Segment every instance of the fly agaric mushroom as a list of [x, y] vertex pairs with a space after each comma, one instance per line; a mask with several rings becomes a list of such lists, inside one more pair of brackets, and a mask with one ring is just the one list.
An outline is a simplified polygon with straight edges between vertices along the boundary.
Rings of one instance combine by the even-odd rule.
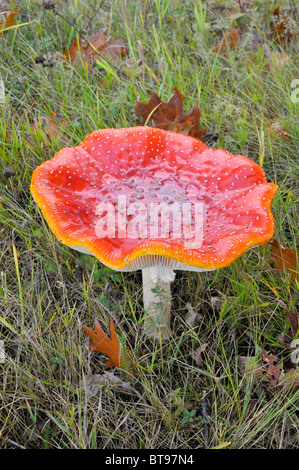
[[265, 243], [272, 238], [274, 229], [273, 218], [269, 208], [278, 186], [267, 182], [262, 167], [242, 155], [234, 155], [222, 149], [211, 149], [197, 139], [169, 131], [147, 127], [134, 127], [122, 129], [108, 129], [93, 131], [78, 147], [61, 149], [53, 158], [36, 168], [32, 176], [31, 191], [52, 231], [61, 242], [84, 253], [92, 254], [108, 267], [120, 271], [142, 270], [144, 308], [147, 313], [144, 328], [147, 334], [164, 338], [170, 334], [170, 306], [171, 302], [170, 283], [174, 278], [174, 270], [207, 271], [227, 267], [251, 247]]

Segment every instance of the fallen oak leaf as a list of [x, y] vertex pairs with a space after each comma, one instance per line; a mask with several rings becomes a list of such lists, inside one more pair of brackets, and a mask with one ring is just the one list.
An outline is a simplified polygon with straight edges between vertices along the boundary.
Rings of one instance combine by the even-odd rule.
[[151, 92], [151, 96], [148, 103], [137, 102], [134, 111], [136, 115], [142, 117], [142, 125], [148, 125], [152, 127], [168, 130], [182, 134], [191, 136], [204, 142], [207, 129], [201, 130], [199, 128], [199, 123], [201, 112], [196, 104], [189, 115], [185, 115], [183, 108], [183, 101], [184, 97], [177, 88], [174, 88], [174, 93], [169, 102], [167, 103], [163, 102], [156, 93]]
[[223, 36], [219, 43], [211, 48], [211, 52], [217, 53], [226, 56], [229, 51], [235, 49], [238, 45], [240, 40], [239, 31], [239, 30], [235, 28], [234, 24], [233, 23], [231, 30], [227, 31]]
[[272, 20], [270, 22], [271, 36], [274, 41], [278, 43], [285, 43], [285, 44], [289, 42], [299, 34], [291, 32], [294, 23], [291, 17], [291, 12], [280, 12], [280, 8], [278, 6], [273, 12], [272, 16]]
[[108, 361], [106, 362], [105, 367], [109, 367], [109, 366], [121, 368], [127, 371], [132, 374], [134, 373], [133, 365], [132, 365], [128, 350], [128, 348], [123, 348], [115, 331], [115, 327], [111, 318], [109, 327], [110, 331], [110, 337], [104, 332], [100, 325], [99, 321], [96, 318], [94, 326], [94, 330], [83, 325], [84, 330], [87, 335], [91, 338], [93, 342], [91, 346], [90, 345], [90, 350], [100, 352], [108, 355], [109, 357]]
[[274, 122], [267, 128], [267, 132], [280, 138], [280, 139], [289, 140], [291, 139], [290, 135], [286, 132], [282, 125], [278, 122]]
[[271, 248], [271, 259], [276, 269], [282, 271], [286, 270], [290, 272], [291, 276], [294, 280], [299, 280], [298, 273], [299, 271], [296, 258], [296, 252], [294, 249], [284, 248], [277, 240], [273, 240]]
[[291, 384], [295, 387], [299, 386], [299, 373], [293, 368], [284, 371], [282, 361], [275, 366], [273, 362], [277, 361], [278, 357], [272, 354], [268, 354], [264, 349], [262, 352], [263, 360], [268, 363], [265, 367], [266, 375], [269, 379], [271, 385], [275, 387], [279, 386], [280, 387], [286, 384]]
[[64, 57], [69, 61], [75, 64], [82, 60], [86, 62], [90, 74], [92, 70], [92, 66], [100, 56], [108, 56], [115, 62], [119, 62], [121, 58], [127, 54], [127, 49], [122, 39], [106, 42], [104, 29], [100, 29], [99, 32], [93, 35], [86, 40], [80, 40], [74, 39], [71, 48], [63, 51]]
[[85, 41], [74, 39], [71, 48], [63, 51], [64, 56], [70, 61], [75, 62], [80, 58], [78, 56], [81, 52], [81, 55], [86, 57], [90, 56], [95, 55], [100, 51], [105, 48], [106, 43], [105, 36], [105, 32], [102, 28], [100, 31], [89, 38]]
[[31, 131], [36, 134], [40, 129], [44, 133], [48, 142], [51, 143], [52, 139], [56, 140], [58, 139], [60, 145], [67, 145], [67, 138], [63, 134], [63, 128], [69, 126], [69, 121], [64, 119], [63, 120], [57, 119], [56, 113], [53, 113], [49, 116], [40, 116], [39, 119], [35, 118], [33, 119], [33, 123], [31, 126]]
[[239, 369], [242, 375], [247, 378], [252, 378], [255, 382], [266, 378], [270, 387], [280, 387], [286, 384], [291, 384], [295, 387], [299, 385], [299, 372], [294, 370], [293, 368], [285, 370], [283, 368], [283, 362], [281, 361], [275, 365], [274, 363], [278, 361], [278, 357], [264, 350], [260, 349], [257, 356], [238, 356], [238, 363]]
[[272, 353], [268, 354], [265, 350], [262, 350], [262, 357], [263, 361], [267, 363], [267, 365], [265, 368], [266, 374], [269, 379], [275, 384], [279, 381], [281, 365], [280, 364], [276, 367], [274, 364], [275, 361], [277, 361], [278, 357], [273, 355]]
[[1, 30], [8, 27], [12, 26], [16, 24], [15, 18], [17, 15], [19, 11], [18, 9], [11, 9], [10, 5], [9, 4], [5, 4], [1, 6], [0, 19], [0, 36], [1, 38], [2, 34]]

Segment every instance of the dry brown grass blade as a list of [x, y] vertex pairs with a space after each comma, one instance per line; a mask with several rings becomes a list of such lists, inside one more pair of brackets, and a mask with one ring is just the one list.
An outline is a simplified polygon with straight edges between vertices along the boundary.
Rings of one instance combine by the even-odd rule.
[[31, 127], [33, 133], [36, 133], [40, 129], [44, 133], [46, 138], [46, 142], [51, 143], [52, 139], [60, 141], [58, 145], [63, 146], [67, 144], [67, 138], [63, 135], [63, 131], [65, 127], [69, 125], [69, 121], [57, 119], [56, 115], [53, 113], [49, 116], [42, 116], [38, 119], [35, 118]]

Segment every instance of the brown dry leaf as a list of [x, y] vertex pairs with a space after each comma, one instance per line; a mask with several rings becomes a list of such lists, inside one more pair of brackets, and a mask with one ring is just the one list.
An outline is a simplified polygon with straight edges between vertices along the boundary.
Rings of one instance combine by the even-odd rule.
[[194, 350], [190, 351], [189, 350], [189, 354], [193, 359], [199, 367], [202, 367], [204, 362], [202, 355], [208, 346], [208, 343], [203, 343], [203, 344]]
[[220, 312], [223, 305], [227, 303], [228, 299], [223, 295], [219, 296], [212, 296], [210, 299], [211, 303], [214, 308]]
[[286, 270], [290, 272], [291, 276], [294, 280], [299, 280], [298, 273], [299, 269], [298, 268], [296, 257], [296, 253], [295, 249], [284, 248], [277, 240], [273, 240], [271, 250], [271, 260], [273, 261], [275, 268], [282, 271]]
[[291, 138], [291, 137], [285, 130], [282, 125], [278, 122], [274, 122], [268, 127], [267, 132], [278, 137], [283, 140], [290, 140]]
[[107, 354], [109, 358], [105, 366], [106, 367], [111, 366], [121, 368], [128, 371], [128, 372], [133, 373], [133, 368], [128, 351], [128, 348], [124, 349], [121, 345], [118, 337], [115, 331], [115, 327], [111, 318], [110, 321], [110, 325], [109, 325], [111, 337], [106, 334], [101, 327], [99, 322], [96, 318], [94, 329], [83, 326], [85, 333], [91, 338], [93, 342], [91, 346], [90, 345], [90, 350], [94, 351], [98, 351], [102, 353]]
[[70, 49], [63, 51], [63, 54], [66, 59], [73, 63], [78, 63], [82, 58], [86, 63], [90, 74], [92, 71], [92, 67], [96, 60], [101, 56], [107, 56], [115, 62], [119, 62], [121, 58], [127, 54], [127, 49], [122, 39], [106, 42], [104, 29], [101, 30], [87, 39], [88, 43], [83, 40], [74, 40]]
[[174, 94], [168, 103], [162, 102], [158, 95], [152, 92], [149, 102], [145, 104], [138, 101], [134, 109], [136, 115], [141, 117], [143, 119], [142, 124], [143, 125], [147, 124], [147, 126], [168, 130], [182, 134], [191, 136], [204, 142], [207, 129], [201, 130], [199, 128], [200, 117], [201, 113], [197, 105], [196, 104], [189, 115], [185, 115], [183, 108], [183, 101], [184, 97], [177, 88], [174, 88]]
[[63, 128], [69, 125], [69, 121], [65, 120], [58, 120], [54, 112], [49, 116], [42, 116], [38, 119], [35, 118], [31, 127], [33, 133], [37, 133], [37, 131], [41, 129], [44, 133], [48, 142], [51, 143], [52, 139], [58, 140], [60, 145], [66, 145], [68, 141], [66, 137], [63, 134]]
[[199, 322], [202, 318], [202, 315], [195, 311], [191, 304], [189, 303], [186, 304], [187, 312], [185, 319], [186, 323], [191, 327], [189, 328], [195, 328], [197, 325], [198, 327]]
[[104, 374], [87, 375], [81, 383], [81, 389], [85, 391], [92, 396], [97, 394], [99, 390], [103, 387], [114, 387], [126, 392], [132, 394], [132, 393], [138, 396], [138, 398], [143, 399], [139, 392], [134, 388], [132, 386], [129, 382], [125, 382], [118, 377], [113, 374], [112, 372], [104, 371]]
[[229, 51], [235, 49], [238, 45], [240, 40], [239, 31], [239, 30], [235, 28], [234, 24], [233, 23], [231, 30], [226, 32], [223, 36], [219, 43], [215, 46], [212, 47], [211, 51], [225, 56]]
[[291, 32], [294, 25], [294, 21], [292, 20], [290, 12], [280, 12], [280, 8], [278, 7], [273, 11], [272, 20], [270, 23], [271, 33], [271, 37], [278, 43], [287, 43], [294, 39], [298, 34]]
[[296, 387], [299, 383], [299, 373], [292, 369], [283, 370], [283, 362], [278, 362], [278, 357], [270, 353], [268, 353], [264, 350], [260, 350], [258, 357], [244, 356], [238, 356], [238, 364], [240, 372], [245, 378], [252, 378], [255, 382], [261, 380], [267, 379], [269, 387], [281, 387], [286, 384], [291, 384]]
[[278, 358], [274, 355], [270, 354], [263, 350], [262, 352], [263, 360], [268, 364], [263, 368], [269, 380], [269, 385], [276, 387], [281, 387], [286, 384], [292, 384], [293, 387], [297, 387], [299, 384], [299, 373], [293, 368], [289, 368], [285, 371], [283, 367], [283, 362], [280, 362], [274, 365]]
[[255, 382], [261, 380], [267, 379], [268, 386], [276, 388], [280, 388], [286, 384], [295, 387], [299, 386], [299, 372], [291, 368], [284, 370], [282, 361], [278, 362], [278, 357], [261, 349], [257, 357], [245, 356], [238, 356], [238, 363], [239, 369], [242, 375], [247, 378], [252, 378]]
[[1, 38], [2, 34], [1, 30], [8, 27], [12, 26], [16, 24], [15, 19], [17, 15], [19, 10], [17, 9], [11, 9], [10, 5], [7, 3], [0, 5], [1, 12], [0, 13], [0, 36]]
[[292, 338], [296, 338], [295, 337], [299, 328], [299, 313], [297, 313], [294, 311], [290, 310], [286, 310], [285, 313], [287, 313], [288, 319], [291, 326], [291, 332]]
[[262, 350], [262, 355], [263, 361], [267, 363], [267, 366], [264, 367], [264, 371], [265, 371], [267, 376], [270, 380], [274, 384], [278, 383], [281, 371], [282, 366], [279, 363], [276, 367], [274, 364], [277, 360], [279, 358], [271, 353], [268, 353], [264, 350]]

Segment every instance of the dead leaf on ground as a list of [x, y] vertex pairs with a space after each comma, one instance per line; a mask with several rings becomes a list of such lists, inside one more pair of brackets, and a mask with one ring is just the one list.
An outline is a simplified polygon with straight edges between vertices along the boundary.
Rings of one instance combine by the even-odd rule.
[[262, 351], [263, 359], [267, 364], [264, 368], [265, 373], [266, 371], [266, 376], [269, 380], [269, 385], [273, 387], [278, 387], [280, 388], [285, 385], [291, 385], [296, 388], [299, 384], [299, 373], [294, 368], [290, 368], [284, 371], [283, 364], [283, 360], [275, 365], [274, 364], [278, 359], [277, 357], [267, 353], [266, 351]]
[[220, 54], [226, 56], [228, 52], [234, 49], [238, 46], [240, 39], [239, 30], [235, 28], [234, 24], [233, 23], [231, 30], [227, 31], [223, 36], [219, 43], [211, 48], [212, 52]]
[[294, 339], [298, 331], [299, 327], [299, 313], [292, 310], [287, 310], [284, 312], [288, 314], [287, 315], [289, 322], [291, 326], [291, 335], [292, 339]]
[[193, 359], [198, 366], [201, 367], [203, 366], [204, 361], [202, 357], [202, 355], [208, 346], [208, 343], [203, 343], [203, 344], [194, 350], [189, 351], [189, 354]]
[[295, 23], [291, 17], [291, 12], [289, 11], [280, 12], [280, 8], [278, 6], [273, 12], [272, 19], [270, 23], [271, 34], [271, 38], [276, 42], [280, 44], [282, 43], [286, 44], [295, 38], [298, 34], [293, 32], [294, 26], [295, 28]]
[[2, 34], [1, 30], [8, 27], [12, 26], [16, 24], [15, 18], [17, 15], [19, 10], [17, 9], [12, 9], [8, 3], [7, 3], [0, 5], [0, 36], [1, 38]]
[[45, 135], [46, 139], [45, 140], [51, 143], [52, 139], [58, 141], [61, 146], [66, 145], [68, 141], [66, 137], [63, 134], [64, 128], [69, 125], [69, 121], [65, 120], [57, 119], [57, 118], [54, 112], [49, 116], [40, 116], [39, 119], [34, 118], [33, 123], [31, 126], [32, 133], [36, 133], [41, 130]]
[[266, 375], [269, 380], [269, 385], [275, 387], [281, 387], [285, 385], [290, 385], [290, 384], [294, 387], [299, 387], [299, 372], [293, 368], [289, 368], [285, 370], [283, 367], [283, 360], [275, 365], [274, 364], [278, 358], [272, 354], [268, 354], [264, 349], [262, 352], [263, 360], [269, 364], [265, 367]]
[[299, 280], [298, 273], [299, 269], [298, 268], [296, 256], [296, 250], [294, 249], [284, 248], [277, 240], [273, 240], [271, 248], [271, 259], [273, 262], [275, 268], [281, 271], [285, 271], [286, 270], [290, 272], [291, 276], [294, 280]]
[[285, 349], [291, 349], [291, 342], [292, 340], [289, 335], [283, 332], [278, 335], [277, 339], [280, 345]]
[[266, 375], [270, 380], [273, 384], [277, 384], [279, 380], [280, 375], [282, 366], [283, 365], [279, 364], [276, 366], [274, 364], [278, 359], [279, 358], [271, 353], [268, 353], [264, 350], [262, 350], [262, 355], [263, 361], [267, 363], [267, 366], [263, 367], [266, 373]]
[[86, 391], [90, 395], [92, 396], [97, 394], [99, 390], [103, 387], [113, 387], [118, 388], [125, 392], [132, 393], [138, 396], [138, 398], [142, 399], [142, 397], [138, 391], [128, 382], [125, 382], [111, 372], [105, 371], [103, 374], [87, 375], [81, 383], [81, 388]]
[[136, 115], [141, 117], [143, 119], [142, 124], [143, 125], [147, 124], [147, 126], [168, 130], [182, 134], [191, 136], [204, 142], [207, 129], [201, 130], [199, 128], [200, 117], [201, 113], [197, 105], [195, 105], [192, 111], [189, 115], [185, 115], [183, 108], [183, 101], [184, 97], [177, 88], [174, 88], [174, 94], [168, 103], [162, 102], [158, 95], [152, 92], [149, 102], [145, 104], [138, 101], [134, 110]]
[[228, 298], [224, 295], [220, 295], [218, 296], [212, 296], [210, 299], [212, 305], [216, 310], [220, 312], [222, 308], [222, 306], [228, 302]]
[[280, 123], [275, 121], [267, 128], [267, 132], [277, 137], [282, 140], [290, 140], [291, 138], [292, 137], [288, 134]]
[[109, 367], [109, 366], [121, 368], [133, 374], [133, 366], [130, 359], [128, 348], [124, 349], [121, 344], [117, 335], [115, 331], [115, 327], [111, 318], [110, 321], [110, 326], [109, 324], [111, 338], [106, 334], [101, 327], [99, 322], [96, 318], [94, 329], [83, 326], [85, 333], [91, 338], [93, 342], [91, 346], [90, 345], [90, 350], [94, 351], [98, 351], [102, 353], [106, 354], [110, 357], [106, 363], [105, 367]]
[[189, 303], [186, 304], [187, 312], [185, 319], [186, 323], [191, 327], [189, 328], [194, 328], [197, 326], [198, 326], [200, 320], [203, 318], [201, 314], [195, 311], [191, 304]]
[[93, 65], [100, 56], [104, 57], [107, 56], [113, 61], [117, 63], [126, 55], [128, 51], [122, 39], [106, 42], [104, 29], [101, 30], [87, 39], [88, 43], [84, 40], [74, 40], [70, 49], [63, 51], [63, 54], [66, 59], [75, 64], [82, 60], [86, 62], [89, 72], [91, 74]]
[[292, 368], [284, 370], [283, 365], [283, 361], [278, 362], [278, 357], [261, 349], [258, 356], [238, 356], [238, 364], [240, 372], [245, 378], [252, 378], [255, 382], [259, 380], [266, 380], [269, 387], [281, 387], [285, 385], [291, 385], [296, 388], [299, 384], [299, 372]]

